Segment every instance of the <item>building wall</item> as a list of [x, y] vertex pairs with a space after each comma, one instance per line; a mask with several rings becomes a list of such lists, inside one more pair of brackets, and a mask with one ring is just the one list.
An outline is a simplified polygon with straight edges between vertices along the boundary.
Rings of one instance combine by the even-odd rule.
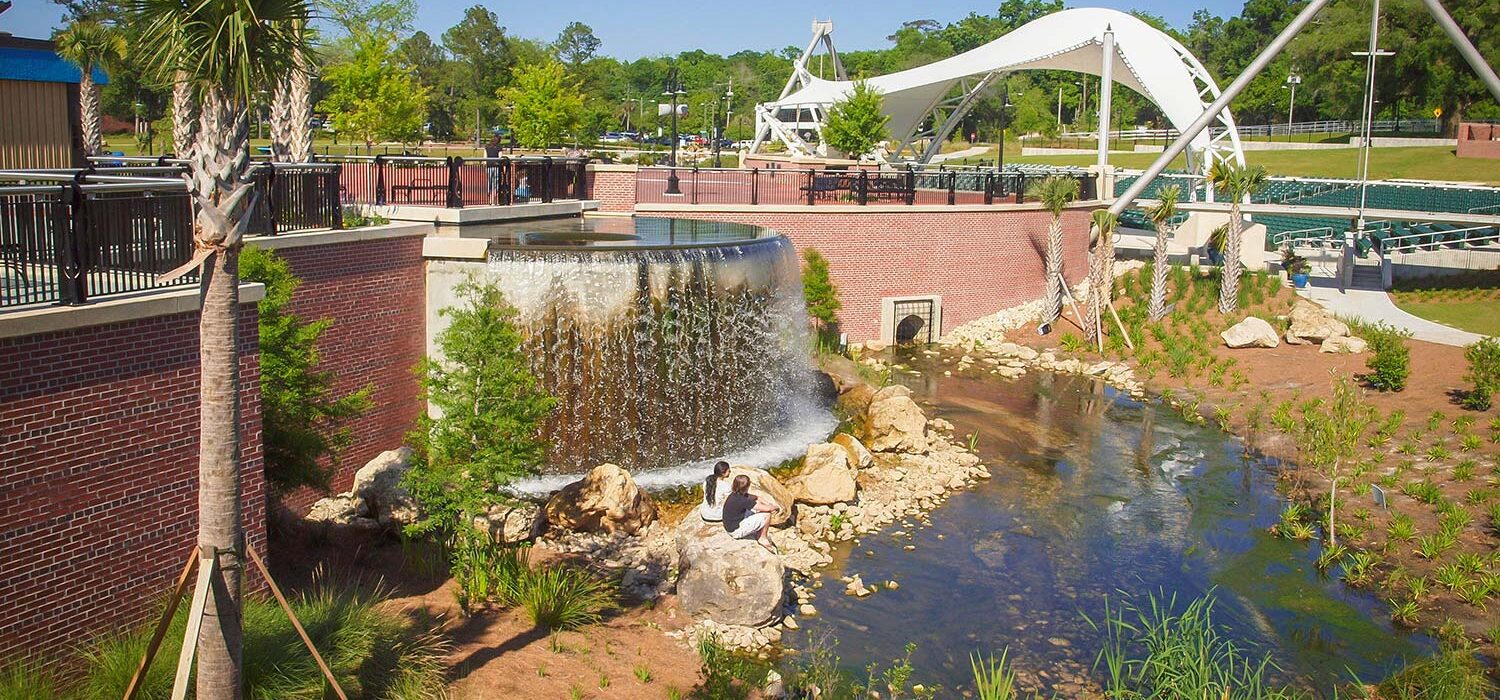
[[[302, 280], [288, 311], [308, 320], [323, 318], [333, 321], [318, 343], [322, 370], [334, 373], [336, 391], [341, 395], [371, 386], [371, 409], [351, 423], [353, 442], [343, 454], [333, 479], [334, 492], [347, 491], [358, 468], [382, 451], [400, 447], [422, 409], [413, 368], [425, 354], [424, 269], [421, 237], [432, 229], [426, 225], [398, 224], [388, 227], [405, 235], [371, 240], [349, 240], [353, 232], [319, 233], [251, 240], [251, 244], [269, 247], [288, 262], [294, 274]], [[305, 489], [282, 497], [281, 502], [300, 515], [323, 494]]]
[[69, 113], [70, 88], [76, 96], [77, 86], [66, 83], [0, 80], [0, 130], [0, 169], [43, 168], [75, 168], [75, 152], [71, 125], [76, 121]]
[[1463, 158], [1479, 158], [1500, 159], [1500, 125], [1473, 123], [1463, 123], [1458, 127], [1457, 156]]
[[[841, 328], [853, 342], [880, 338], [882, 298], [941, 295], [942, 333], [983, 316], [1042, 297], [1045, 287], [1043, 254], [1051, 215], [1039, 209], [996, 209], [924, 207], [922, 212], [883, 206], [833, 212], [826, 206], [799, 211], [760, 211], [747, 207], [731, 212], [700, 206], [701, 211], [652, 211], [648, 215], [737, 222], [771, 228], [787, 236], [799, 250], [816, 248], [828, 259], [832, 279], [839, 290], [843, 308], [840, 314]], [[1064, 212], [1064, 275], [1072, 285], [1087, 277], [1088, 209], [1076, 208]]]
[[[174, 581], [196, 540], [199, 393], [198, 314], [194, 311], [0, 339], [0, 661], [54, 661], [72, 653], [95, 634], [120, 630], [149, 619]], [[249, 390], [242, 394], [243, 521], [248, 542], [265, 552], [265, 496], [259, 394]], [[241, 386], [254, 387], [260, 380], [255, 304], [246, 302], [240, 315]]]

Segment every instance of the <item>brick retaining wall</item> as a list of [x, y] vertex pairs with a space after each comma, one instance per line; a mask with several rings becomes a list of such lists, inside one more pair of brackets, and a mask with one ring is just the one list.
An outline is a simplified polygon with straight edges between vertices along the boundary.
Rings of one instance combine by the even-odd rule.
[[[816, 248], [829, 260], [830, 273], [842, 300], [841, 327], [852, 342], [879, 338], [881, 327], [881, 298], [892, 297], [942, 295], [942, 332], [969, 321], [1041, 297], [1045, 288], [1043, 256], [1050, 214], [1040, 210], [950, 210], [903, 211], [901, 207], [880, 207], [852, 213], [810, 209], [802, 212], [740, 210], [716, 212], [705, 206], [702, 211], [642, 212], [637, 215], [728, 221], [767, 227], [786, 235], [799, 249]], [[1078, 208], [1064, 212], [1064, 276], [1073, 285], [1087, 277], [1088, 209]]]
[[[370, 410], [351, 423], [353, 443], [345, 450], [332, 482], [335, 493], [349, 489], [355, 470], [382, 451], [399, 447], [422, 410], [414, 368], [425, 353], [425, 271], [420, 234], [374, 240], [361, 240], [275, 249], [302, 282], [288, 310], [307, 320], [326, 318], [333, 321], [319, 341], [320, 368], [335, 374], [339, 396], [372, 386]], [[299, 514], [324, 495], [305, 488], [281, 497], [282, 503]], [[269, 240], [260, 243], [277, 248], [277, 241]]]
[[[146, 621], [168, 591], [196, 539], [198, 414], [199, 410], [198, 315], [195, 311], [0, 339], [0, 662], [21, 660], [50, 661], [65, 657], [97, 633], [115, 631]], [[263, 479], [259, 393], [243, 392], [243, 522], [249, 542], [265, 552], [265, 485]], [[260, 378], [255, 304], [244, 304], [240, 321], [242, 386], [257, 387]]]

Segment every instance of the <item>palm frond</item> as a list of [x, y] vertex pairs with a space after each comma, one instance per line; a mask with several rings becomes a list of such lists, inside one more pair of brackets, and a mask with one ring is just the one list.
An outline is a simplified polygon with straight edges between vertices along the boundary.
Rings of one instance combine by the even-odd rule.
[[1064, 208], [1078, 197], [1079, 191], [1079, 181], [1074, 178], [1052, 175], [1031, 186], [1028, 196], [1041, 202], [1045, 208], [1055, 216], [1060, 215]]
[[123, 63], [127, 49], [126, 40], [117, 30], [93, 20], [80, 20], [72, 23], [65, 28], [54, 33], [53, 37], [58, 55], [87, 72], [98, 66], [108, 71]]
[[296, 54], [309, 50], [308, 33], [303, 30], [311, 15], [309, 0], [132, 0], [131, 9], [137, 22], [144, 28], [142, 45], [150, 47], [149, 64], [155, 66], [164, 82], [180, 72], [199, 92], [211, 88], [224, 91], [232, 100], [245, 102], [259, 89], [271, 89], [279, 78], [296, 67]]
[[1177, 214], [1177, 205], [1180, 194], [1180, 187], [1176, 185], [1168, 185], [1159, 189], [1157, 193], [1158, 203], [1146, 210], [1147, 215], [1156, 225], [1163, 225]]

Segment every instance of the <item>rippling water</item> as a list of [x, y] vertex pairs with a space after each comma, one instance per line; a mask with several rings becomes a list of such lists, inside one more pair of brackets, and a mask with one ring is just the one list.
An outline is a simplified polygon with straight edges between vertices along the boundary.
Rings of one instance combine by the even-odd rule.
[[[977, 434], [978, 448], [994, 477], [974, 490], [956, 494], [931, 515], [930, 527], [908, 520], [880, 534], [838, 547], [815, 602], [820, 614], [788, 637], [793, 648], [835, 638], [839, 655], [852, 672], [902, 656], [905, 643], [915, 641], [915, 680], [955, 690], [970, 683], [969, 653], [999, 653], [1006, 646], [1029, 686], [1049, 690], [1070, 676], [1087, 675], [1099, 648], [1084, 616], [1101, 617], [1105, 597], [1156, 592], [1186, 601], [1215, 590], [1217, 619], [1238, 640], [1272, 652], [1286, 679], [1326, 692], [1337, 679], [1381, 677], [1401, 661], [1432, 650], [1428, 638], [1393, 629], [1382, 601], [1320, 577], [1313, 564], [1317, 549], [1267, 535], [1281, 508], [1271, 463], [1243, 454], [1241, 442], [1213, 429], [1189, 425], [1172, 412], [1135, 402], [1086, 378], [1034, 373], [1014, 382], [991, 378], [942, 377], [940, 369], [904, 379], [930, 411], [956, 424], [955, 435]], [[867, 582], [898, 581], [899, 587], [860, 600], [844, 596], [837, 577], [856, 572]]]

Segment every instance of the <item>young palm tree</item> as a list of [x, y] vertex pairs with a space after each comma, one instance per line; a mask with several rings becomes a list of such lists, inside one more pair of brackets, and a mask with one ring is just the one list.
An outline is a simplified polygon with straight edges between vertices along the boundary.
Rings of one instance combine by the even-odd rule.
[[1090, 340], [1101, 342], [1104, 310], [1112, 303], [1113, 270], [1115, 260], [1114, 237], [1118, 219], [1105, 208], [1092, 212], [1092, 227], [1097, 236], [1091, 255], [1089, 281], [1090, 279], [1088, 314], [1085, 331]]
[[1167, 246], [1170, 221], [1177, 213], [1177, 202], [1180, 195], [1180, 186], [1170, 185], [1158, 189], [1158, 203], [1147, 210], [1147, 215], [1153, 223], [1156, 232], [1153, 250], [1153, 265], [1148, 314], [1152, 322], [1160, 321], [1166, 314], [1166, 285], [1168, 274]]
[[1210, 184], [1224, 189], [1231, 204], [1229, 226], [1223, 253], [1219, 307], [1220, 313], [1229, 314], [1237, 310], [1239, 281], [1242, 271], [1241, 246], [1243, 223], [1240, 207], [1244, 199], [1261, 187], [1267, 178], [1266, 170], [1261, 166], [1247, 167], [1231, 161], [1223, 160], [1213, 164], [1208, 176]]
[[1028, 193], [1031, 198], [1039, 200], [1053, 216], [1049, 228], [1045, 259], [1046, 271], [1046, 293], [1047, 305], [1043, 315], [1042, 323], [1053, 323], [1061, 314], [1064, 297], [1062, 263], [1063, 248], [1061, 214], [1068, 204], [1077, 198], [1079, 191], [1078, 179], [1068, 177], [1050, 176], [1037, 183]]
[[178, 158], [185, 159], [191, 157], [191, 148], [196, 136], [196, 122], [198, 118], [197, 103], [193, 93], [193, 88], [187, 77], [180, 71], [176, 71], [172, 79], [172, 93], [171, 97], [172, 115], [173, 152]]
[[124, 37], [114, 29], [92, 20], [77, 20], [53, 36], [57, 53], [66, 60], [78, 66], [81, 72], [79, 103], [85, 155], [98, 155], [102, 144], [100, 99], [98, 87], [93, 78], [95, 67], [109, 70], [123, 62], [127, 48]]
[[270, 107], [271, 148], [274, 160], [285, 162], [306, 162], [312, 159], [311, 106], [311, 62], [305, 50], [296, 54], [293, 68], [276, 83]]
[[250, 176], [247, 103], [256, 90], [273, 85], [293, 64], [298, 51], [305, 50], [303, 34], [296, 29], [309, 19], [308, 0], [134, 0], [134, 9], [163, 80], [187, 84], [198, 106], [197, 128], [185, 177], [194, 201], [195, 259], [175, 273], [201, 266], [200, 361], [199, 547], [217, 555], [220, 573], [211, 590], [199, 636], [196, 694], [199, 698], [239, 698], [242, 694], [240, 607], [243, 537], [241, 511], [238, 322], [238, 251], [256, 196]]

